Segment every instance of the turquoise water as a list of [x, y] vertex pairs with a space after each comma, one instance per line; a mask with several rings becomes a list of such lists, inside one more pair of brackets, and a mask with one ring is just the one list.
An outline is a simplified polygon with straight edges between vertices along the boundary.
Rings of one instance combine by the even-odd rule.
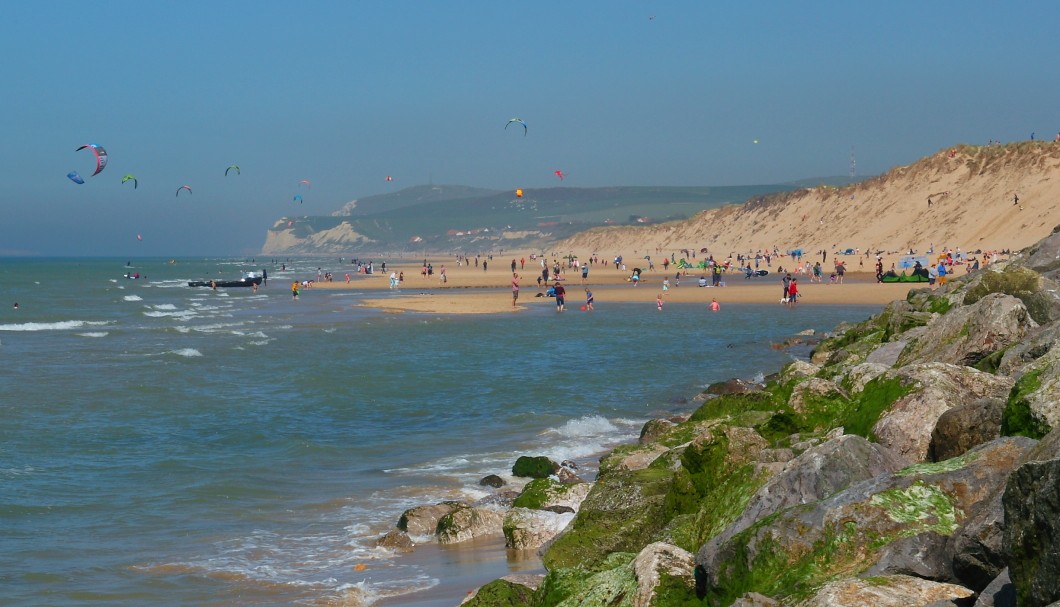
[[[276, 264], [235, 259], [163, 260], [46, 260], [0, 259], [0, 277], [9, 300], [0, 305], [0, 605], [115, 606], [311, 605], [422, 602], [455, 605], [467, 589], [443, 581], [480, 582], [536, 563], [516, 562], [424, 548], [407, 557], [372, 547], [407, 507], [449, 499], [472, 499], [489, 495], [476, 483], [484, 474], [507, 473], [518, 454], [543, 454], [580, 463], [589, 475], [600, 451], [635, 438], [644, 420], [694, 409], [686, 399], [713, 381], [772, 373], [793, 355], [768, 346], [804, 329], [829, 330], [841, 321], [864, 319], [879, 307], [727, 305], [715, 315], [699, 306], [672, 304], [659, 314], [653, 304], [608, 304], [600, 289], [596, 313], [555, 314], [553, 306], [536, 306], [522, 313], [467, 317], [430, 314], [387, 314], [355, 307], [363, 292], [307, 289], [293, 302], [288, 287], [292, 279], [314, 277], [321, 260], [294, 260], [283, 273]], [[187, 279], [238, 277], [240, 270], [269, 268], [270, 285], [257, 291], [189, 289]], [[332, 261], [330, 269], [339, 277], [349, 268]], [[140, 272], [140, 280], [123, 279], [125, 272]]]

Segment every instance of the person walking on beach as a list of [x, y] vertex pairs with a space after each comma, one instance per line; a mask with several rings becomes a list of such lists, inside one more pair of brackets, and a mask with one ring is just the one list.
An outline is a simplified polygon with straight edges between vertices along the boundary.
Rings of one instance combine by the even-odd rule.
[[557, 312], [565, 311], [565, 290], [563, 286], [560, 282], [556, 281], [554, 285], [554, 295], [556, 299]]
[[439, 277], [440, 275], [440, 280], [443, 284], [447, 283], [447, 279], [446, 270], [444, 264], [440, 266]]
[[783, 285], [782, 296], [782, 303], [788, 303], [788, 295], [790, 282], [793, 280], [790, 274], [786, 274], [782, 280]]
[[1019, 198], [1017, 193], [1014, 193], [1013, 200], [1013, 206], [1017, 206], [1019, 203]]
[[797, 279], [792, 278], [789, 285], [788, 290], [788, 302], [789, 306], [793, 306], [797, 303], [797, 299], [799, 295], [797, 287]]
[[513, 272], [511, 285], [512, 289], [512, 306], [515, 308], [519, 294], [519, 284], [520, 278], [517, 273]]
[[581, 270], [581, 274], [582, 284], [586, 284], [585, 283], [588, 277], [589, 271], [589, 264], [583, 264]]
[[516, 271], [517, 263], [515, 259], [512, 259], [511, 264], [511, 268], [512, 272], [515, 272]]
[[262, 273], [262, 284], [267, 287], [268, 276], [267, 269], [263, 268]]

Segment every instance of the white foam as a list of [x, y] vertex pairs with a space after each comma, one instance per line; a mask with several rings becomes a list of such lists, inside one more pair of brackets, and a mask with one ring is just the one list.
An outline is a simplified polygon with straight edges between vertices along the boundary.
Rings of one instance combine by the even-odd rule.
[[157, 310], [177, 310], [177, 307], [173, 304], [157, 304], [152, 307]]
[[0, 325], [0, 331], [25, 331], [29, 332], [36, 331], [63, 330], [77, 329], [88, 326], [104, 326], [110, 324], [109, 321], [95, 321], [70, 320], [47, 323], [35, 322], [15, 324], [8, 324]]
[[123, 301], [142, 301], [142, 298], [136, 295], [127, 295], [123, 297]]
[[99, 338], [107, 336], [110, 333], [106, 332], [86, 332], [82, 333], [77, 333], [78, 336], [93, 338]]
[[201, 352], [193, 348], [182, 348], [184, 349], [174, 350], [169, 352], [169, 353], [185, 357], [200, 357], [204, 355]]
[[187, 320], [198, 316], [197, 312], [188, 310], [190, 311], [145, 311], [144, 315], [148, 317], [157, 318], [161, 318], [172, 317]]

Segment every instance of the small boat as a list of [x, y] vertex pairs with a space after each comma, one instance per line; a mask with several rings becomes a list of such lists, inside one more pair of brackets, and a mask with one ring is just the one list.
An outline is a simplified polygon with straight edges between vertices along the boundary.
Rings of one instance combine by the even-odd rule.
[[252, 272], [246, 272], [240, 280], [211, 280], [189, 281], [187, 286], [194, 287], [228, 288], [237, 287], [253, 287], [261, 284], [263, 280], [262, 275]]

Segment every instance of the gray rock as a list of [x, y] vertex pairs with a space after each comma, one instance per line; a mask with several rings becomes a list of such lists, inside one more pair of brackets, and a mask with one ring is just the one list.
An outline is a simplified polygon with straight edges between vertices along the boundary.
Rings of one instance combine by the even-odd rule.
[[938, 419], [932, 432], [928, 452], [928, 460], [937, 462], [961, 455], [974, 447], [1000, 437], [1002, 415], [1007, 401], [999, 398], [983, 398], [968, 404], [956, 406], [945, 411]]
[[908, 343], [905, 339], [896, 341], [888, 342], [883, 344], [867, 356], [864, 364], [877, 364], [892, 367], [896, 364], [902, 352]]
[[407, 533], [397, 529], [392, 529], [376, 541], [376, 546], [398, 551], [403, 552], [411, 551], [415, 547], [414, 543]]
[[1003, 547], [1019, 605], [1045, 605], [1060, 600], [1060, 552], [1057, 548], [1060, 544], [1060, 459], [1044, 462], [1030, 462], [1023, 465], [1010, 475], [1003, 497], [1005, 521]]
[[758, 593], [751, 592], [739, 597], [730, 607], [782, 607], [781, 603], [777, 601]]
[[483, 477], [479, 482], [479, 486], [487, 486], [495, 488], [501, 487], [507, 484], [505, 480], [499, 476], [494, 474]]
[[834, 581], [824, 585], [812, 598], [800, 604], [800, 607], [922, 607], [937, 601], [948, 601], [970, 597], [975, 594], [970, 590], [956, 585], [931, 581], [909, 576], [895, 575], [874, 578], [869, 581], [858, 578], [847, 578]]
[[801, 558], [812, 560], [814, 578], [800, 583], [813, 583], [854, 568], [864, 569], [876, 563], [882, 547], [903, 537], [930, 532], [952, 536], [968, 513], [972, 513], [999, 488], [1029, 449], [1029, 440], [1017, 438], [1002, 438], [974, 449], [964, 456], [939, 464], [923, 464], [854, 484], [834, 495], [813, 503], [794, 507], [764, 518], [722, 544], [707, 542], [698, 552], [696, 563], [703, 573], [705, 593], [709, 597], [715, 589], [754, 591], [760, 588], [742, 586], [748, 572], [766, 563], [789, 562], [797, 568]]
[[1002, 538], [1004, 522], [1004, 515], [1001, 498], [1003, 493], [1002, 487], [971, 516], [953, 537], [953, 567], [955, 575], [965, 585], [977, 591], [981, 591], [1006, 567], [1002, 547]]
[[647, 445], [657, 442], [659, 438], [665, 435], [669, 432], [677, 425], [672, 422], [664, 419], [653, 419], [646, 422], [642, 427], [639, 440], [640, 445]]
[[661, 542], [655, 542], [642, 549], [632, 563], [634, 575], [637, 582], [637, 589], [632, 601], [633, 607], [650, 607], [655, 597], [656, 591], [663, 575], [671, 577], [684, 579], [688, 585], [692, 586], [693, 566], [693, 555], [682, 548]]
[[949, 546], [950, 538], [933, 532], [927, 532], [899, 539], [887, 545], [881, 550], [876, 563], [866, 571], [866, 575], [873, 576], [899, 574], [942, 582], [954, 583], [958, 581], [953, 574], [952, 555]]
[[902, 379], [906, 384], [917, 386], [916, 390], [897, 400], [880, 418], [872, 430], [880, 443], [891, 448], [910, 463], [926, 462], [932, 432], [940, 416], [952, 407], [986, 397], [1005, 398], [1012, 387], [1012, 379], [979, 371], [970, 367], [944, 363], [929, 363], [905, 366], [893, 372], [895, 377]]
[[499, 512], [484, 508], [476, 508], [465, 505], [461, 505], [440, 519], [437, 526], [437, 539], [440, 544], [454, 544], [489, 535], [501, 535], [504, 515]]
[[989, 584], [986, 588], [981, 591], [974, 607], [1016, 607], [1016, 599], [1014, 587], [1011, 582], [1007, 568], [1006, 568], [993, 580]]
[[706, 543], [699, 551], [700, 556], [715, 552], [727, 541], [759, 520], [787, 508], [820, 500], [837, 493], [854, 483], [897, 471], [904, 463], [886, 448], [855, 435], [844, 435], [808, 450], [786, 464], [778, 474], [766, 482], [752, 497], [740, 516], [726, 529]]
[[435, 534], [439, 520], [462, 505], [457, 502], [445, 502], [439, 504], [414, 507], [405, 511], [401, 516], [397, 525], [398, 529], [407, 532], [412, 538], [426, 538]]
[[1031, 318], [1025, 305], [1017, 298], [999, 293], [992, 293], [970, 305], [955, 308], [931, 321], [923, 335], [911, 341], [897, 361], [902, 366], [919, 362], [939, 361], [964, 366], [972, 366], [987, 356], [1019, 342], [1036, 324]]
[[513, 549], [522, 550], [535, 549], [544, 545], [567, 527], [574, 517], [573, 511], [564, 514], [548, 511], [523, 508], [511, 508], [504, 516], [502, 527], [506, 546]]

